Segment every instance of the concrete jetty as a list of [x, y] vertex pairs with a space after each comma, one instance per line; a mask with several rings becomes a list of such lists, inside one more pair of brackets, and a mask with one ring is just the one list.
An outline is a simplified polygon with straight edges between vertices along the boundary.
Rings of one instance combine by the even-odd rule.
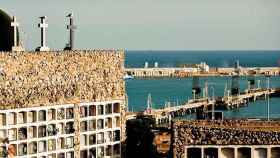
[[280, 88], [271, 88], [267, 89], [263, 89], [247, 90], [239, 95], [233, 95], [229, 96], [217, 97], [211, 99], [207, 98], [194, 99], [190, 100], [184, 104], [176, 106], [170, 106], [160, 109], [153, 109], [149, 107], [142, 113], [135, 114], [131, 113], [126, 117], [132, 119], [134, 117], [132, 116], [141, 115], [147, 115], [153, 117], [155, 120], [157, 125], [168, 124], [170, 125], [171, 119], [177, 116], [182, 116], [186, 114], [196, 113], [199, 109], [205, 112], [210, 110], [214, 107], [215, 109], [219, 108], [228, 109], [233, 109], [245, 106], [250, 102], [255, 101], [258, 99], [264, 99], [268, 96], [277, 96], [280, 92]]
[[250, 67], [230, 68], [218, 67], [214, 68], [210, 68], [202, 64], [202, 66], [190, 67], [156, 67], [134, 68], [127, 68], [125, 69], [126, 75], [130, 75], [130, 76], [142, 78], [159, 77], [182, 77], [203, 76], [232, 76], [236, 74], [243, 76], [254, 75], [258, 76], [265, 75], [278, 76], [280, 73], [280, 67]]

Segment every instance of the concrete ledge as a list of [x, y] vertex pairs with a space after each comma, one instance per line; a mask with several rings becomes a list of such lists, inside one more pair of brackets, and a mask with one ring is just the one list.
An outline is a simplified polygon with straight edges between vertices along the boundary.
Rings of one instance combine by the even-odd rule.
[[280, 154], [280, 145], [228, 145], [224, 146], [204, 145], [198, 145], [194, 146], [185, 146], [185, 151], [182, 157], [189, 158], [203, 158], [207, 157], [214, 158], [279, 158]]

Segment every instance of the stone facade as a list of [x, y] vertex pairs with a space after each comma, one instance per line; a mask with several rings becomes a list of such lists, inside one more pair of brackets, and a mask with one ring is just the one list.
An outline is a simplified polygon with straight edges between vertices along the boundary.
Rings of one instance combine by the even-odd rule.
[[52, 104], [63, 104], [76, 102], [101, 101], [115, 99], [123, 99], [125, 91], [123, 78], [124, 70], [124, 51], [106, 50], [91, 50], [89, 51], [77, 51], [43, 52], [0, 52], [0, 109], [10, 109], [22, 107], [39, 106], [44, 106]]
[[[51, 136], [48, 134], [43, 134], [43, 138], [47, 140], [42, 143], [48, 144], [48, 149], [44, 148], [39, 148], [44, 150], [40, 153], [37, 149], [32, 147], [40, 140], [39, 136], [42, 128], [38, 126], [38, 135], [31, 138], [37, 141], [29, 143], [32, 133], [25, 131], [18, 134], [23, 135], [21, 140], [14, 139], [10, 141], [5, 146], [13, 146], [13, 149], [21, 149], [16, 155], [33, 155], [39, 152], [42, 158], [48, 155], [48, 157], [65, 156], [71, 158], [82, 158], [99, 155], [120, 158], [120, 144], [125, 138], [125, 115], [126, 109], [124, 73], [124, 50], [78, 50], [74, 51], [31, 52], [30, 52], [0, 52], [0, 136], [4, 138], [9, 137], [13, 131], [21, 131], [22, 126], [26, 129], [35, 129], [37, 132], [37, 126], [33, 127], [34, 124], [39, 125], [51, 126], [58, 130], [69, 130], [62, 125], [71, 124], [72, 131], [64, 133], [56, 134], [57, 140], [63, 139], [72, 140], [72, 146], [62, 147], [54, 151], [57, 145], [49, 143]], [[1, 137], [0, 142], [0, 156], [5, 153], [9, 149], [2, 145], [7, 143]], [[71, 118], [65, 117], [63, 112], [64, 119], [58, 119], [64, 110], [71, 114]], [[22, 144], [18, 145], [18, 142], [24, 140]], [[69, 152], [63, 152], [66, 147]], [[105, 137], [109, 133], [114, 135]], [[53, 147], [50, 151], [49, 146]]]

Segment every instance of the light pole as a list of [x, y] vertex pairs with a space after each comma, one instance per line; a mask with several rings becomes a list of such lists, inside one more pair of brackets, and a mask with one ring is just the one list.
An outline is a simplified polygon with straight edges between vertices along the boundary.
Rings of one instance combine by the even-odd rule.
[[258, 88], [256, 89], [260, 89], [260, 80], [258, 80]]
[[205, 86], [205, 97], [208, 101], [208, 81], [206, 77]]
[[267, 92], [268, 90], [267, 99], [267, 121], [270, 121], [270, 108], [269, 95], [270, 91], [269, 93], [269, 81], [270, 83], [269, 79], [269, 75], [267, 78]]
[[227, 90], [227, 98], [229, 101], [230, 97], [230, 90]]
[[214, 88], [215, 87], [211, 86], [212, 92], [212, 120], [216, 119], [215, 118], [214, 115], [215, 107], [214, 103], [215, 99]]
[[195, 95], [196, 91], [195, 89], [192, 90], [193, 94], [193, 98], [194, 102], [196, 98], [196, 93]]

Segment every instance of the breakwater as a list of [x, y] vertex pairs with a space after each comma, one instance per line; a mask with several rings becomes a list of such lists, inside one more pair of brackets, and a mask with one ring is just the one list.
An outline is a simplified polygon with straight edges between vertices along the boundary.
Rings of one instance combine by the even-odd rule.
[[230, 76], [234, 75], [238, 73], [241, 76], [246, 76], [253, 75], [258, 76], [265, 75], [278, 76], [280, 73], [280, 68], [278, 67], [243, 67], [238, 69], [234, 68], [225, 68], [221, 67], [213, 68], [206, 69], [208, 68], [196, 67], [167, 67], [163, 68], [156, 67], [152, 68], [126, 68], [125, 70], [126, 74], [135, 77], [145, 78], [156, 77], [182, 77], [203, 76]]

